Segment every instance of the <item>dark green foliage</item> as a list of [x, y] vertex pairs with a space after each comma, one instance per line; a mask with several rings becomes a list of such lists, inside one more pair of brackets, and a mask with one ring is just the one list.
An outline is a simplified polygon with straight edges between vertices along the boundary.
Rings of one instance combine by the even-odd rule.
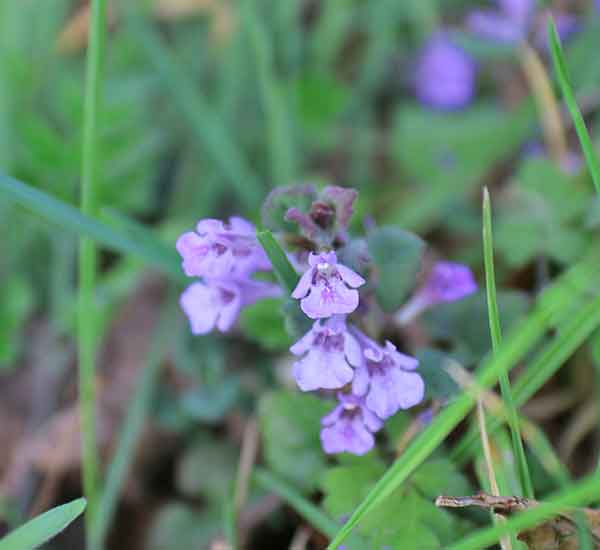
[[278, 391], [266, 395], [261, 398], [259, 408], [259, 416], [261, 431], [263, 437], [265, 458], [268, 465], [272, 470], [304, 490], [309, 490], [316, 487], [322, 474], [326, 467], [326, 459], [321, 447], [319, 436], [321, 417], [332, 409], [332, 403], [311, 395], [296, 392]]
[[406, 300], [408, 293], [416, 286], [416, 276], [421, 267], [421, 261], [425, 246], [424, 242], [417, 236], [393, 226], [385, 226], [372, 230], [367, 237], [367, 247], [375, 268], [376, 292], [379, 303], [384, 310], [390, 312], [395, 311]]

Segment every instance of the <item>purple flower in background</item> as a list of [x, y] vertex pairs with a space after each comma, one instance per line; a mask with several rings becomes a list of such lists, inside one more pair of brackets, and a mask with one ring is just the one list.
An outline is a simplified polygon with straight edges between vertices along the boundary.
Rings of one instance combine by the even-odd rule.
[[546, 10], [536, 17], [536, 0], [497, 0], [498, 10], [475, 10], [468, 16], [467, 23], [468, 28], [475, 34], [488, 39], [511, 44], [515, 44], [526, 40], [529, 34], [533, 34], [532, 41], [539, 49], [547, 49], [548, 45], [547, 31], [546, 27], [547, 17], [551, 14], [554, 18], [559, 36], [563, 41], [580, 28], [576, 17], [562, 12]]
[[440, 303], [457, 301], [477, 291], [477, 284], [470, 269], [462, 264], [444, 261], [435, 264], [425, 283], [405, 305], [395, 314], [395, 320], [400, 324], [406, 324], [422, 312], [432, 306]]
[[309, 391], [321, 389], [338, 389], [351, 382], [354, 375], [354, 368], [362, 363], [362, 350], [355, 338], [348, 332], [344, 318], [335, 316], [324, 322], [316, 321], [311, 330], [289, 349], [295, 356], [304, 356], [294, 364], [293, 372], [295, 380], [302, 391]]
[[335, 252], [317, 254], [311, 253], [309, 257], [309, 269], [304, 273], [292, 294], [293, 298], [301, 300], [301, 308], [307, 316], [313, 319], [325, 318], [337, 314], [350, 314], [357, 308], [359, 301], [357, 288], [364, 284], [365, 280], [359, 275], [347, 267], [338, 263]]
[[198, 222], [195, 232], [187, 232], [180, 236], [175, 246], [183, 259], [182, 267], [186, 275], [190, 276], [216, 278], [235, 276], [243, 276], [258, 270], [270, 270], [271, 266], [268, 258], [256, 239], [256, 232], [254, 226], [244, 219], [237, 217], [231, 217], [228, 225], [217, 219], [205, 219]]
[[340, 402], [331, 413], [322, 418], [321, 422], [323, 427], [320, 436], [324, 451], [329, 454], [347, 452], [357, 455], [362, 455], [371, 450], [375, 442], [373, 434], [383, 427], [383, 421], [367, 408], [361, 398], [351, 394], [345, 394], [339, 393], [338, 398]]
[[416, 68], [415, 81], [415, 92], [420, 102], [431, 107], [444, 110], [453, 110], [462, 108], [470, 102], [474, 94], [476, 74], [476, 66], [474, 60], [461, 48], [455, 44], [444, 34], [436, 34], [428, 41], [421, 54]]
[[516, 43], [525, 40], [536, 9], [536, 0], [497, 0], [498, 10], [475, 10], [468, 16], [467, 23], [468, 28], [474, 33], [485, 38], [507, 43]]
[[418, 360], [398, 352], [395, 346], [387, 340], [384, 349], [363, 334], [356, 330], [357, 335], [361, 342], [365, 359], [364, 363], [356, 369], [352, 388], [353, 394], [365, 396], [365, 405], [380, 418], [387, 419], [401, 409], [407, 409], [421, 402], [424, 396], [424, 383], [422, 378], [418, 373], [414, 372], [418, 365]]
[[281, 288], [268, 283], [249, 280], [218, 280], [210, 279], [203, 282], [196, 282], [189, 286], [182, 294], [180, 298], [180, 304], [190, 322], [192, 334], [207, 334], [216, 327], [220, 332], [226, 332], [233, 326], [239, 315], [241, 308], [264, 298], [281, 296]]

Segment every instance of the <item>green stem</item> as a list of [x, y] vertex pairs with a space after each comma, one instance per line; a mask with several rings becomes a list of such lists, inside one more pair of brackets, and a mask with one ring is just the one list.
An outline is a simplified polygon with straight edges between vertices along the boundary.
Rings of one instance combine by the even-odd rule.
[[[96, 444], [96, 417], [95, 354], [96, 343], [95, 332], [96, 326], [94, 296], [96, 268], [96, 248], [94, 242], [88, 237], [81, 237], [80, 241], [79, 270], [78, 337], [79, 369], [79, 393], [82, 439], [82, 463], [84, 492], [88, 502], [86, 514], [86, 534], [89, 548], [93, 548], [91, 537], [98, 501], [99, 471]], [[81, 213], [94, 218], [97, 211], [96, 196], [98, 115], [101, 92], [101, 66], [106, 24], [106, 0], [93, 0], [90, 27], [90, 38], [87, 55], [84, 114], [81, 195]]]
[[[490, 198], [486, 187], [484, 188], [483, 207], [483, 239], [486, 291], [491, 338], [493, 350], [495, 354], [500, 347], [502, 339], [500, 320], [497, 302], [493, 253], [493, 242]], [[506, 370], [502, 370], [499, 374], [499, 380], [502, 397], [506, 404], [508, 418], [514, 454], [517, 461], [522, 489], [525, 497], [530, 498], [534, 497], [532, 484], [522, 440], [520, 435], [518, 414], [513, 396], [509, 378]]]

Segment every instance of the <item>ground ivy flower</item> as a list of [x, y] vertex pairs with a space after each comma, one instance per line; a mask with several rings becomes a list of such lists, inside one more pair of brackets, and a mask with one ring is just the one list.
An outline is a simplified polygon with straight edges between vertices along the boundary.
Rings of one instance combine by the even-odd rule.
[[405, 324], [409, 322], [425, 310], [432, 306], [440, 303], [457, 301], [477, 291], [477, 285], [470, 269], [462, 264], [442, 261], [435, 264], [425, 283], [406, 304], [396, 313], [395, 320], [400, 324]]
[[321, 389], [338, 389], [351, 382], [354, 375], [354, 368], [362, 363], [362, 350], [356, 339], [348, 332], [344, 318], [339, 316], [335, 316], [325, 321], [316, 321], [311, 330], [290, 348], [292, 354], [303, 357], [294, 364], [293, 370], [294, 378], [302, 391], [309, 391]]
[[476, 75], [476, 65], [472, 58], [461, 48], [452, 42], [446, 34], [436, 34], [428, 41], [423, 50], [418, 61], [415, 75], [415, 89], [416, 95], [420, 102], [431, 107], [444, 110], [453, 110], [462, 108], [469, 104], [474, 95]]
[[365, 396], [366, 407], [383, 419], [387, 419], [401, 409], [407, 409], [418, 404], [423, 400], [425, 387], [422, 377], [414, 371], [418, 366], [418, 360], [410, 356], [400, 353], [392, 343], [387, 341], [383, 348], [356, 329], [356, 333], [362, 343], [365, 361], [356, 370], [353, 382], [352, 390], [355, 395]]
[[222, 332], [227, 332], [236, 322], [242, 307], [250, 305], [263, 298], [276, 297], [281, 295], [281, 289], [274, 284], [250, 280], [222, 280], [208, 279], [203, 282], [196, 282], [189, 286], [182, 294], [180, 298], [180, 304], [189, 320], [192, 334], [207, 334], [215, 328]]
[[228, 224], [216, 219], [204, 219], [199, 221], [196, 228], [196, 232], [187, 232], [180, 236], [176, 243], [176, 247], [183, 260], [182, 267], [187, 276], [219, 278], [246, 275], [255, 271], [262, 271], [271, 269], [270, 263], [264, 251], [257, 240], [255, 227], [249, 222], [239, 217], [231, 217]]
[[467, 17], [467, 26], [474, 33], [484, 38], [510, 44], [515, 44], [526, 40], [531, 32], [533, 42], [539, 49], [547, 49], [548, 43], [546, 26], [548, 14], [553, 14], [559, 36], [563, 41], [579, 28], [577, 18], [566, 13], [550, 10], [546, 10], [536, 17], [536, 0], [497, 0], [497, 10], [475, 10]]
[[325, 318], [338, 314], [350, 314], [358, 307], [359, 299], [357, 288], [363, 285], [365, 281], [362, 277], [347, 267], [338, 263], [335, 252], [317, 254], [311, 253], [309, 257], [309, 268], [302, 276], [292, 294], [293, 298], [301, 300], [301, 308], [307, 316], [313, 319]]
[[322, 418], [321, 422], [323, 427], [320, 436], [324, 451], [329, 454], [347, 452], [357, 455], [362, 455], [371, 450], [375, 443], [374, 435], [383, 425], [383, 421], [365, 406], [363, 399], [352, 394], [345, 394], [338, 394], [339, 403], [332, 412]]

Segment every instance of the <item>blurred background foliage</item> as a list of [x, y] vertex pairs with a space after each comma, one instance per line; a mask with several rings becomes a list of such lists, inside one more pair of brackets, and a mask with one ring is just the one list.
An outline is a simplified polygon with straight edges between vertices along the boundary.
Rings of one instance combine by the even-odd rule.
[[[526, 147], [543, 142], [540, 114], [522, 73], [518, 49], [469, 37], [461, 25], [467, 10], [486, 3], [469, 0], [242, 0], [152, 0], [146, 3], [126, 1], [111, 4], [101, 129], [99, 202], [103, 222], [136, 235], [132, 220], [151, 228], [169, 246], [200, 218], [240, 214], [260, 225], [260, 205], [270, 190], [283, 184], [324, 182], [354, 187], [361, 192], [354, 223], [391, 224], [420, 233], [442, 256], [465, 262], [482, 273], [480, 190], [483, 183], [491, 187], [496, 212], [497, 278], [504, 291], [498, 296], [504, 325], [527, 311], [529, 296], [586, 251], [600, 226], [600, 206], [585, 170], [563, 171], [542, 147], [534, 156]], [[226, 488], [238, 466], [239, 417], [253, 413], [258, 396], [277, 385], [289, 386], [281, 354], [291, 342], [279, 315], [280, 302], [271, 299], [248, 309], [235, 336], [191, 338], [182, 314], [172, 314], [165, 372], [153, 408], [158, 425], [176, 438], [147, 467], [146, 477], [158, 476], [151, 511], [160, 510], [150, 529], [149, 548], [198, 548], [221, 532]], [[77, 205], [80, 170], [84, 56], [89, 13], [87, 3], [70, 0], [3, 0], [0, 4], [0, 170], [70, 204]], [[51, 403], [16, 426], [6, 441], [14, 446], [72, 398], [76, 236], [40, 220], [1, 197], [0, 312], [0, 364], [7, 387], [14, 389], [20, 367], [47, 381], [40, 371], [52, 369]], [[322, 491], [323, 509], [337, 519], [350, 512], [384, 470], [383, 458], [373, 455], [358, 469], [350, 458], [331, 468], [320, 448], [317, 431], [324, 404], [314, 397], [280, 390], [262, 397], [258, 413], [265, 462], [300, 492]], [[469, 493], [469, 483], [442, 452], [419, 470], [382, 519], [365, 522], [364, 532], [373, 537], [373, 549], [393, 539], [396, 548], [411, 548], [398, 534], [446, 543], [469, 528], [472, 518], [454, 517], [431, 506], [431, 497], [444, 492]], [[456, 112], [436, 112], [415, 101], [412, 78], [419, 50], [442, 23], [478, 62], [479, 76], [474, 104]], [[140, 260], [105, 251], [100, 262], [98, 342], [113, 336], [124, 306], [157, 295], [156, 282]], [[473, 367], [490, 348], [484, 297], [479, 295], [429, 313], [424, 322], [435, 340], [447, 343], [447, 353]], [[581, 17], [582, 27], [566, 48], [567, 64], [594, 139], [598, 136], [597, 110], [600, 85], [600, 18], [586, 1], [562, 3]], [[411, 284], [386, 255], [386, 250], [403, 258], [402, 237], [380, 234], [382, 278], [378, 292], [400, 304]], [[439, 351], [419, 350], [431, 397], [449, 399], [457, 390], [452, 380], [440, 380], [431, 364], [440, 364]], [[298, 519], [289, 510], [279, 510], [262, 529], [274, 540], [286, 540]], [[32, 508], [32, 491], [8, 506], [4, 518], [9, 524]], [[391, 453], [402, 430], [388, 435]], [[265, 490], [255, 489], [249, 497], [261, 502]], [[568, 386], [575, 392], [587, 373]], [[258, 534], [251, 547], [265, 548]], [[568, 127], [569, 145], [579, 149]], [[74, 491], [72, 481], [58, 495]], [[378, 243], [370, 242], [376, 263]]]

